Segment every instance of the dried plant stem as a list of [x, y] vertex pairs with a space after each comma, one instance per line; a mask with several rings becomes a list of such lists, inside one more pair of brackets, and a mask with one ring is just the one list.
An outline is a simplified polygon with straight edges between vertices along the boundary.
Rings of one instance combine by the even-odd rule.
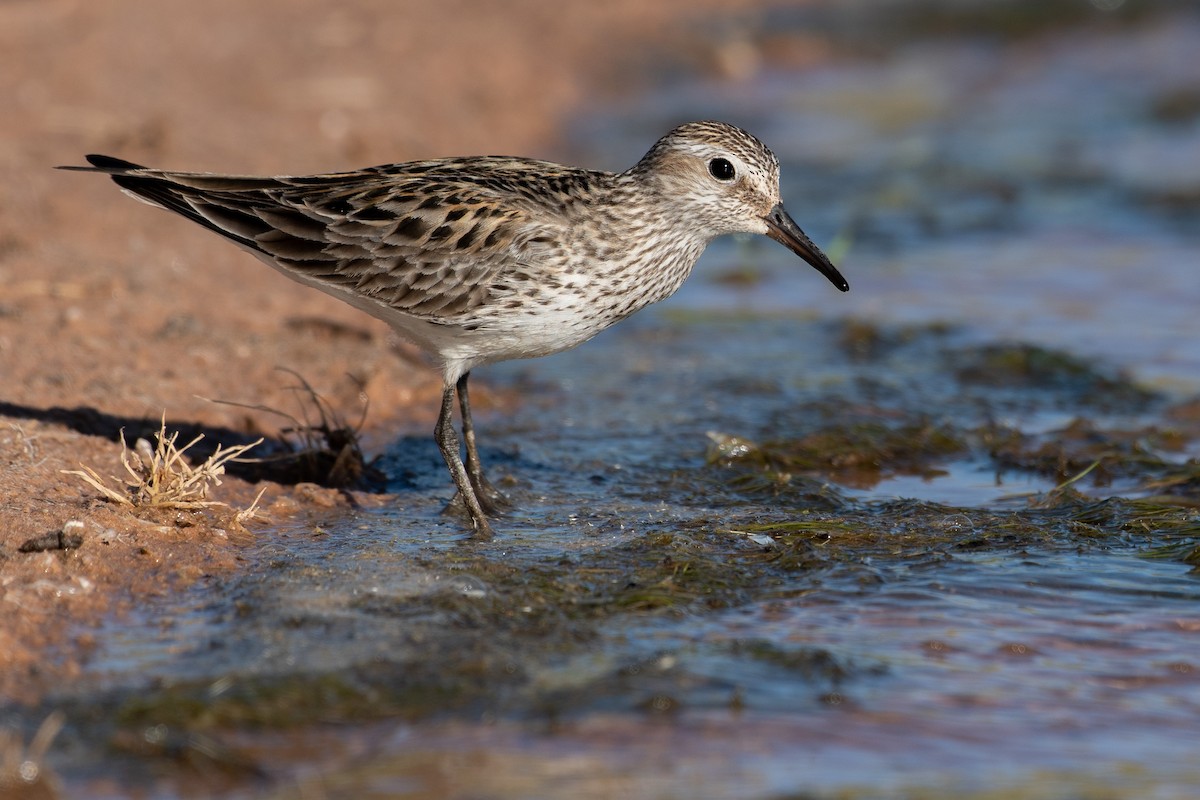
[[[226, 504], [207, 499], [212, 486], [219, 485], [227, 463], [241, 458], [248, 451], [262, 442], [261, 438], [253, 443], [229, 447], [219, 446], [207, 460], [193, 467], [185, 458], [187, 451], [203, 439], [203, 435], [198, 435], [183, 447], [177, 446], [179, 432], [166, 433], [165, 414], [156, 435], [157, 445], [152, 449], [147, 441], [140, 438], [130, 450], [121, 431], [121, 463], [130, 477], [123, 479], [112, 476], [111, 481], [124, 489], [114, 488], [92, 468], [82, 465], [80, 470], [62, 470], [67, 474], [77, 475], [111, 501], [133, 507], [192, 509]], [[257, 497], [255, 503], [243, 513], [248, 518], [253, 515], [257, 505]]]

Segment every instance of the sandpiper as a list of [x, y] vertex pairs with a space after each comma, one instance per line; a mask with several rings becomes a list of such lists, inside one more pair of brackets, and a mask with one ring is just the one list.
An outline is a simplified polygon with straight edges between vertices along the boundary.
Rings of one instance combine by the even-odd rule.
[[[709, 121], [683, 124], [663, 136], [635, 166], [621, 173], [586, 170], [531, 159], [489, 156], [428, 160], [301, 177], [258, 177], [157, 170], [100, 154], [86, 156], [92, 166], [64, 168], [105, 173], [130, 196], [179, 214], [236, 243], [288, 277], [331, 294], [379, 318], [438, 360], [445, 383], [435, 437], [476, 533], [491, 533], [488, 519], [508, 502], [486, 479], [478, 454], [467, 389], [470, 370], [483, 364], [552, 354], [578, 345], [636, 311], [672, 295], [684, 282], [709, 241], [724, 233], [762, 233], [785, 245], [845, 292], [849, 287], [842, 275], [785, 211], [780, 195], [778, 161], [771, 151], [750, 133], [726, 123]], [[452, 418], [456, 391], [465, 443], [465, 462]]]

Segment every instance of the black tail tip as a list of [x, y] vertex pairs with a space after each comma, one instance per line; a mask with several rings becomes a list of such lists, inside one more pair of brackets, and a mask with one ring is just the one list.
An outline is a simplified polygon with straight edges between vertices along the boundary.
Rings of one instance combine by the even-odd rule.
[[117, 170], [121, 171], [128, 170], [144, 169], [145, 168], [141, 165], [121, 159], [109, 156], [98, 154], [88, 154], [85, 157], [88, 162], [98, 169], [105, 170]]
[[113, 157], [96, 154], [90, 154], [84, 157], [93, 166], [59, 165], [56, 169], [75, 171], [100, 172], [112, 175], [118, 175], [133, 170], [146, 169], [140, 165]]

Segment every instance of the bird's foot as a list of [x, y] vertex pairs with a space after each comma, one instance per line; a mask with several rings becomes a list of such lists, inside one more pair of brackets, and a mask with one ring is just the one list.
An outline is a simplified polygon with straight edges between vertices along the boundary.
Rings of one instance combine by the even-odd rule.
[[493, 532], [489, 522], [485, 515], [476, 516], [460, 492], [456, 492], [452, 499], [445, 506], [441, 512], [445, 515], [456, 516], [470, 522], [476, 536], [486, 538], [491, 536]]
[[494, 487], [487, 479], [481, 476], [477, 479], [472, 481], [476, 496], [482, 509], [489, 515], [499, 514], [511, 508], [514, 504], [506, 495]]
[[[474, 493], [480, 509], [488, 516], [496, 516], [511, 508], [513, 504], [509, 498], [486, 482], [481, 489], [476, 489]], [[472, 517], [469, 504], [465, 501], [461, 492], [456, 492], [445, 508], [444, 513], [462, 514], [468, 517]]]
[[465, 517], [471, 521], [476, 536], [489, 537], [493, 534], [487, 518], [497, 516], [512, 507], [512, 502], [505, 495], [485, 481], [481, 489], [475, 489], [472, 493], [482, 516], [476, 516], [461, 491], [457, 491], [453, 497], [445, 507], [442, 513]]

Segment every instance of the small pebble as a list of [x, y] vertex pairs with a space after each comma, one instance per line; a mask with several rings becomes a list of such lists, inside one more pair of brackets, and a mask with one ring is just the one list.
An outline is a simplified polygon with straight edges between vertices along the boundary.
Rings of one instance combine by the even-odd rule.
[[64, 524], [60, 531], [50, 533], [30, 538], [19, 546], [19, 551], [25, 553], [43, 552], [53, 550], [65, 550], [79, 548], [82, 544], [84, 523], [78, 520], [70, 520]]

